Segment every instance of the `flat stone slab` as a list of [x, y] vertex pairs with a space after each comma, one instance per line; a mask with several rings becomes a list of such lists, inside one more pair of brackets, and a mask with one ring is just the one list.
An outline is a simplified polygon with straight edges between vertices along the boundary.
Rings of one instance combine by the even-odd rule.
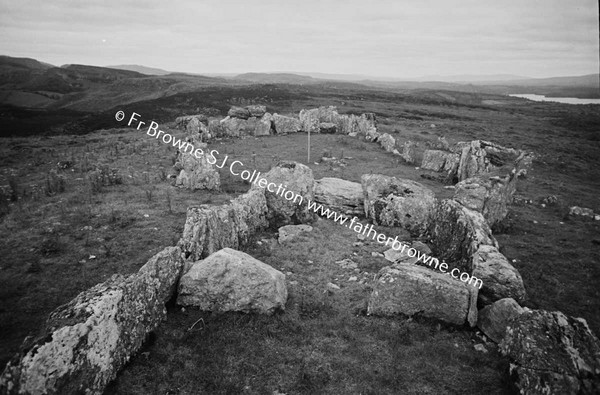
[[380, 270], [373, 285], [373, 291], [369, 299], [367, 313], [371, 315], [382, 315], [386, 316], [400, 314], [408, 316], [418, 314], [460, 326], [467, 323], [471, 326], [475, 326], [477, 319], [477, 309], [476, 304], [478, 292], [477, 288], [453, 279], [448, 276], [423, 267], [411, 265], [396, 265], [392, 267], [385, 267]]
[[315, 181], [314, 192], [314, 200], [324, 206], [328, 207], [341, 213], [350, 214], [361, 214], [364, 210], [362, 184], [337, 178], [329, 177], [325, 177]]

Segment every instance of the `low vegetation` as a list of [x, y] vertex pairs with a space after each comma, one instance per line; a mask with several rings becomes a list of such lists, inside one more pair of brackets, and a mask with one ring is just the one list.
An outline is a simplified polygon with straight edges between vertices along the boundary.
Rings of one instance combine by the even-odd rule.
[[[383, 250], [377, 243], [355, 246], [355, 232], [323, 219], [296, 242], [277, 246], [273, 230], [257, 236], [245, 251], [288, 275], [290, 295], [286, 312], [270, 317], [235, 314], [212, 314], [170, 305], [169, 317], [107, 391], [112, 393], [315, 393], [506, 393], [505, 364], [494, 347], [474, 331], [446, 327], [432, 321], [366, 317], [364, 305], [370, 285], [348, 279], [354, 275], [335, 262], [349, 257], [364, 271], [374, 275], [386, 262], [370, 253]], [[175, 155], [174, 149], [133, 129], [121, 129], [110, 111], [76, 122], [78, 135], [66, 135], [4, 138], [0, 147], [0, 255], [0, 365], [17, 352], [24, 337], [35, 334], [49, 311], [114, 273], [132, 273], [163, 247], [176, 244], [182, 231], [188, 205], [225, 203], [250, 187], [226, 168], [221, 170], [222, 192], [187, 191], [171, 187], [169, 176]], [[175, 117], [205, 107], [221, 113], [234, 102], [264, 102], [271, 112], [289, 113], [321, 105], [336, 105], [341, 113], [376, 112], [381, 132], [391, 133], [398, 141], [412, 140], [423, 150], [442, 135], [452, 142], [481, 138], [536, 152], [533, 171], [519, 184], [518, 201], [495, 233], [503, 252], [521, 273], [528, 293], [527, 307], [557, 310], [586, 319], [595, 333], [600, 333], [600, 295], [596, 283], [600, 280], [599, 221], [568, 217], [568, 207], [576, 205], [598, 210], [597, 193], [600, 168], [597, 141], [597, 106], [530, 104], [495, 96], [427, 92], [411, 94], [369, 90], [278, 86], [256, 88], [231, 88], [208, 95], [185, 93], [123, 107], [127, 113], [135, 111], [164, 125]], [[427, 173], [370, 143], [339, 135], [312, 135], [311, 166], [316, 179], [327, 176], [359, 181], [361, 174], [372, 172], [417, 180], [432, 188], [440, 198], [453, 193], [437, 180], [420, 176]], [[210, 147], [263, 172], [283, 158], [307, 163], [306, 134], [212, 141]], [[345, 167], [336, 162], [318, 162], [322, 154], [344, 159]], [[558, 203], [542, 206], [542, 199], [555, 194]], [[327, 291], [328, 281], [341, 285], [339, 291]], [[492, 97], [497, 104], [484, 106], [481, 101]], [[473, 345], [484, 344], [488, 352], [476, 351]], [[81, 125], [104, 125], [104, 131]], [[169, 132], [182, 138], [183, 131]], [[448, 95], [460, 99], [451, 104]]]

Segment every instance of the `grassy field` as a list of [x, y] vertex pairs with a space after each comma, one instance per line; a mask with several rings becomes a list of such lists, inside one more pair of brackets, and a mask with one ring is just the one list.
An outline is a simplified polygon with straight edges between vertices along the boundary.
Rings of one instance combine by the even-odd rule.
[[[287, 274], [290, 296], [285, 313], [270, 317], [235, 314], [216, 315], [170, 305], [169, 317], [106, 393], [259, 393], [508, 393], [504, 363], [491, 343], [484, 343], [476, 331], [452, 328], [419, 319], [365, 317], [365, 302], [370, 290], [368, 280], [387, 262], [370, 254], [384, 250], [374, 242], [355, 247], [356, 234], [330, 221], [319, 220], [313, 231], [296, 242], [278, 247], [273, 230], [257, 236], [245, 251]], [[220, 193], [192, 192], [173, 188], [167, 179], [175, 154], [175, 149], [132, 129], [115, 128], [85, 134], [3, 139], [0, 148], [0, 185], [5, 186], [0, 227], [0, 364], [4, 364], [18, 349], [24, 337], [35, 333], [51, 310], [114, 273], [132, 273], [163, 247], [175, 245], [181, 234], [187, 206], [205, 203], [221, 205], [249, 188], [226, 168], [221, 171], [223, 189]], [[570, 106], [455, 93], [416, 92], [412, 94], [332, 89], [318, 92], [310, 87], [277, 88], [278, 100], [265, 102], [270, 111], [284, 113], [321, 105], [337, 105], [340, 112], [376, 112], [380, 131], [391, 133], [398, 141], [413, 140], [421, 151], [442, 135], [452, 142], [477, 138], [491, 140], [507, 146], [533, 150], [538, 156], [528, 177], [520, 182], [517, 195], [533, 202], [512, 205], [508, 218], [494, 231], [503, 252], [521, 272], [529, 296], [526, 305], [584, 317], [596, 334], [600, 333], [600, 295], [596, 285], [600, 278], [599, 221], [568, 217], [568, 206], [578, 205], [599, 211], [600, 169], [600, 116], [596, 106]], [[426, 173], [382, 150], [378, 145], [345, 136], [313, 135], [310, 164], [316, 179], [329, 175], [359, 182], [361, 174], [373, 172], [417, 180], [433, 189], [440, 198], [452, 196], [442, 183], [420, 177]], [[263, 172], [284, 158], [306, 163], [306, 134], [213, 141], [210, 147]], [[229, 103], [216, 95], [209, 100], [185, 102], [194, 96], [174, 95], [174, 102], [156, 101], [140, 103], [138, 113], [150, 120], [157, 105], [163, 106], [162, 116], [192, 113], [197, 107], [227, 108], [232, 96], [255, 102], [268, 97], [268, 92], [244, 90], [229, 93]], [[317, 163], [323, 151], [344, 160], [346, 167]], [[347, 257], [356, 262], [358, 271], [343, 269], [336, 262]], [[541, 207], [542, 198], [555, 194], [558, 204]], [[409, 237], [397, 229], [381, 229], [389, 236]], [[104, 176], [115, 168], [119, 177], [100, 177], [96, 168], [104, 169]], [[104, 124], [118, 126], [111, 112], [105, 114]], [[326, 290], [328, 281], [342, 287], [333, 293]], [[487, 354], [474, 350], [474, 344], [486, 344]], [[480, 104], [494, 98], [494, 105]], [[124, 109], [137, 110], [133, 104]]]

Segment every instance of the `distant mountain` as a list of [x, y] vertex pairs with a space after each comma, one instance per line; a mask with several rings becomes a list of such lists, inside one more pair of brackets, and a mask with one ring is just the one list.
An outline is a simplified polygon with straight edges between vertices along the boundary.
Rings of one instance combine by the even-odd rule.
[[434, 75], [426, 76], [415, 78], [410, 80], [417, 81], [437, 81], [446, 82], [461, 83], [484, 82], [488, 83], [491, 82], [498, 82], [518, 80], [526, 80], [531, 78], [529, 77], [507, 74], [481, 75], [470, 75], [467, 74], [463, 75], [452, 75], [448, 76]]
[[263, 84], [268, 83], [297, 84], [313, 84], [317, 83], [322, 82], [314, 78], [307, 76], [289, 73], [246, 73], [232, 77], [236, 80], [246, 81]]
[[25, 69], [36, 70], [44, 70], [55, 66], [46, 63], [40, 62], [34, 59], [30, 58], [18, 58], [0, 55], [0, 68], [8, 68], [8, 67]]
[[26, 58], [17, 58], [6, 56], [0, 56], [0, 86], [5, 85], [10, 85], [2, 88], [10, 88], [29, 81], [33, 78], [42, 74], [47, 70], [55, 66], [40, 62], [34, 59]]
[[148, 67], [140, 65], [116, 65], [114, 66], [105, 66], [108, 68], [124, 70], [133, 71], [143, 74], [148, 75], [166, 75], [172, 73], [172, 72], [157, 68]]
[[[598, 74], [588, 74], [590, 75], [576, 76], [555, 77], [547, 78], [535, 78], [519, 79], [507, 81], [503, 81], [498, 85], [514, 85], [538, 87], [544, 86], [563, 87], [598, 87], [600, 75]], [[486, 84], [490, 84], [491, 82], [487, 80]]]

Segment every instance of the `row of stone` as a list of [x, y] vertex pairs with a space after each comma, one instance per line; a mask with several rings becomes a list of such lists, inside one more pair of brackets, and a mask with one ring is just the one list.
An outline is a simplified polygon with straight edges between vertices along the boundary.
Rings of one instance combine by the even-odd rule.
[[224, 119], [211, 119], [201, 114], [178, 117], [175, 122], [176, 127], [185, 128], [190, 135], [200, 134], [205, 142], [210, 138], [221, 137], [262, 136], [268, 135], [296, 133], [301, 131], [315, 133], [337, 133], [353, 135], [363, 135], [372, 140], [378, 136], [376, 129], [376, 119], [374, 114], [370, 113], [359, 115], [340, 115], [335, 107], [322, 107], [314, 109], [300, 111], [298, 118], [267, 112], [265, 106], [257, 105], [243, 107], [232, 107]]
[[[226, 205], [216, 207], [204, 206], [189, 209], [183, 236], [178, 247], [168, 248], [150, 260], [138, 273], [126, 278], [118, 276], [85, 292], [52, 314], [41, 336], [24, 348], [24, 352], [8, 365], [0, 380], [0, 386], [9, 393], [63, 393], [84, 392], [99, 393], [134, 351], [139, 348], [147, 332], [152, 331], [165, 316], [164, 302], [173, 296], [174, 285], [182, 273], [178, 297], [181, 304], [197, 304], [209, 309], [232, 302], [228, 300], [216, 301], [213, 290], [233, 266], [246, 271], [249, 266], [268, 279], [272, 290], [261, 298], [251, 298], [252, 302], [234, 306], [244, 311], [271, 311], [284, 307], [287, 294], [283, 274], [258, 264], [248, 265], [249, 259], [230, 249], [244, 244], [255, 231], [273, 224], [309, 222], [314, 216], [306, 208], [260, 188], [255, 188]], [[477, 289], [423, 267], [402, 265], [384, 268], [378, 275], [369, 302], [369, 312], [373, 314], [421, 314], [460, 325], [466, 322], [472, 325], [478, 321], [476, 305]], [[569, 356], [582, 358], [584, 364], [577, 368], [576, 374], [553, 371], [555, 365], [538, 367], [539, 361], [530, 362], [525, 352], [532, 341], [542, 341], [532, 337], [545, 321], [530, 327], [524, 319], [504, 330], [512, 336], [502, 345], [508, 355], [517, 363], [515, 371], [528, 375], [527, 382], [544, 383], [544, 375], [555, 375], [579, 389], [593, 385], [596, 360], [597, 340], [584, 325], [576, 326], [578, 321], [558, 322], [559, 330], [578, 336], [576, 350], [568, 349]], [[481, 215], [453, 201], [442, 201], [436, 208], [435, 218], [446, 221], [445, 228], [433, 233], [433, 245], [447, 246], [460, 257], [484, 246], [493, 249], [493, 239]], [[300, 164], [286, 161], [265, 176], [271, 181], [284, 183], [307, 198], [314, 197], [314, 181], [310, 169]], [[387, 180], [387, 190], [370, 186], [373, 177], [363, 177], [365, 188], [386, 199], [393, 195], [410, 198], [415, 185], [401, 189], [397, 181]], [[482, 262], [471, 262], [472, 267], [489, 266], [490, 258]], [[581, 354], [580, 345], [590, 346], [590, 354]], [[486, 333], [492, 333], [485, 324], [480, 323]], [[498, 328], [498, 318], [491, 321]], [[557, 346], [552, 341], [546, 347]]]
[[[453, 200], [432, 203], [433, 195], [417, 183], [382, 176], [364, 175], [360, 184], [332, 178], [318, 180], [314, 184], [314, 200], [334, 209], [356, 214], [362, 203], [369, 218], [397, 225], [407, 215], [389, 214], [394, 210], [388, 206], [377, 215], [377, 206], [395, 201], [397, 211], [404, 209], [416, 216], [423, 215], [423, 207], [430, 207], [431, 213], [426, 217], [427, 227], [418, 229], [429, 234], [432, 246], [443, 258], [485, 280], [480, 295], [478, 289], [430, 269], [412, 264], [396, 264], [383, 268], [376, 277], [368, 304], [368, 313], [378, 315], [419, 314], [459, 325], [477, 325], [491, 340], [500, 343], [501, 352], [511, 360], [511, 374], [518, 388], [525, 393], [597, 393], [600, 373], [599, 342], [583, 320], [566, 317], [562, 313], [524, 309], [510, 296], [523, 301], [524, 291], [519, 274], [497, 250], [497, 244], [482, 214], [468, 208]], [[191, 303], [207, 309], [232, 308], [244, 311], [270, 312], [285, 305], [286, 289], [282, 284], [285, 278], [281, 273], [243, 254], [226, 248], [212, 255], [210, 248], [200, 247], [204, 238], [185, 231], [183, 250], [190, 250], [193, 260], [208, 253], [209, 257], [182, 276], [179, 304]], [[231, 279], [214, 275], [213, 262], [219, 262], [218, 274], [225, 265], [229, 274], [242, 259], [246, 270], [259, 273], [254, 276], [261, 279], [261, 295], [241, 298], [230, 296], [222, 301], [214, 296], [226, 280], [231, 291]], [[277, 223], [309, 221], [310, 215], [295, 204], [272, 195], [265, 214]], [[301, 179], [293, 187], [303, 189], [307, 196], [311, 196], [312, 175], [309, 169], [299, 164], [285, 164], [273, 169], [266, 177], [277, 181]], [[206, 222], [191, 216], [186, 225], [186, 231]], [[488, 305], [478, 311], [477, 305], [478, 295], [480, 305]], [[413, 205], [418, 201], [427, 201], [423, 206]], [[239, 242], [234, 238], [229, 243], [234, 247]], [[414, 222], [403, 223], [413, 230]]]

